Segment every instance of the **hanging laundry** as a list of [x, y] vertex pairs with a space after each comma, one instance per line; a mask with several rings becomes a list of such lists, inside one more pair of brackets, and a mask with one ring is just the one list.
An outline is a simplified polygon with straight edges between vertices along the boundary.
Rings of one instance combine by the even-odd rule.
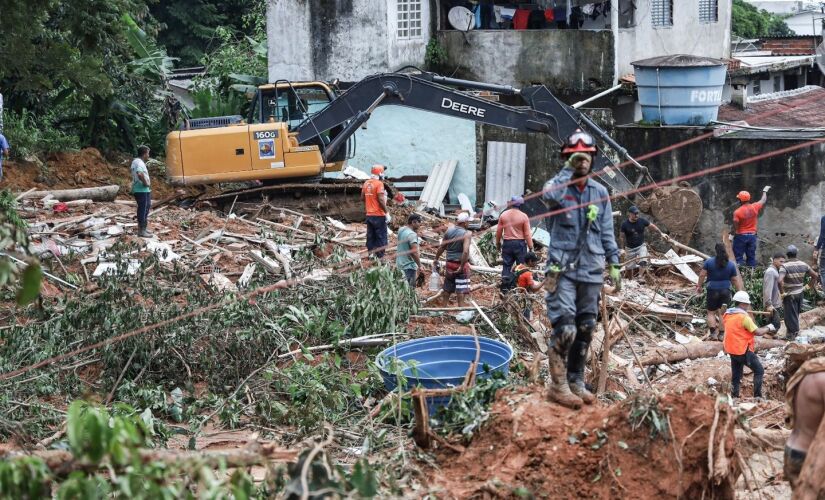
[[595, 4], [590, 3], [592, 4], [588, 4], [582, 5], [580, 8], [583, 15], [588, 16], [588, 17], [592, 15], [595, 9]]
[[516, 9], [513, 19], [513, 23], [514, 29], [519, 30], [523, 30], [527, 29], [530, 14], [531, 10], [521, 9]]
[[500, 7], [496, 6], [498, 7], [500, 11], [501, 17], [503, 20], [513, 20], [514, 16], [515, 16], [516, 10], [515, 8], [504, 7]]
[[545, 19], [544, 12], [540, 10], [532, 10], [529, 15], [527, 29], [547, 29], [547, 23]]
[[548, 8], [544, 10], [544, 15], [545, 19], [548, 23], [553, 21], [554, 20], [554, 16], [553, 9]]

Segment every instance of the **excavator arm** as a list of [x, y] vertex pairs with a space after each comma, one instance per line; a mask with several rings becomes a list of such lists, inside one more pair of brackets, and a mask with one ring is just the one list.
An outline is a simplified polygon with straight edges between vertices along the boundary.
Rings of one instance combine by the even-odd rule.
[[[322, 110], [303, 121], [296, 129], [298, 144], [317, 143], [324, 132], [339, 126], [344, 128], [328, 144], [322, 145], [325, 161], [331, 161], [347, 141], [369, 118], [377, 106], [395, 105], [413, 108], [524, 132], [547, 134], [555, 144], [559, 144], [579, 127], [600, 138], [619, 154], [624, 156], [643, 169], [627, 152], [586, 116], [560, 101], [544, 86], [532, 86], [524, 89], [448, 78], [428, 73], [416, 74], [389, 73], [370, 76], [353, 85]], [[526, 102], [524, 107], [504, 105], [452, 88], [453, 86], [470, 89], [487, 90], [509, 95], [519, 95]], [[620, 171], [611, 169], [601, 178], [617, 192], [629, 190], [636, 186]], [[600, 171], [614, 165], [601, 150], [594, 159], [593, 171]]]

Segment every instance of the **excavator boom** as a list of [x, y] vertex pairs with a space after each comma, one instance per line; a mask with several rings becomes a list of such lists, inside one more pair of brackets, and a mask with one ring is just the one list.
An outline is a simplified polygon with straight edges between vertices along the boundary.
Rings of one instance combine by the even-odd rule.
[[[391, 73], [370, 76], [352, 86], [319, 112], [305, 119], [296, 129], [299, 145], [314, 140], [325, 132], [336, 127], [344, 127], [322, 150], [325, 158], [332, 158], [361, 125], [368, 120], [373, 110], [378, 106], [393, 105], [409, 107], [524, 132], [547, 134], [557, 145], [578, 128], [587, 130], [604, 141], [619, 154], [628, 157], [626, 150], [616, 143], [600, 128], [582, 113], [558, 100], [546, 87], [539, 85], [523, 89], [448, 78], [426, 73], [412, 75]], [[518, 95], [524, 100], [525, 106], [511, 106], [491, 101], [456, 89], [451, 86], [493, 91], [509, 95]], [[631, 189], [638, 183], [633, 183], [620, 171], [611, 169], [601, 178], [616, 191], [621, 192]], [[614, 163], [601, 151], [594, 159], [593, 168], [597, 172], [612, 167]]]

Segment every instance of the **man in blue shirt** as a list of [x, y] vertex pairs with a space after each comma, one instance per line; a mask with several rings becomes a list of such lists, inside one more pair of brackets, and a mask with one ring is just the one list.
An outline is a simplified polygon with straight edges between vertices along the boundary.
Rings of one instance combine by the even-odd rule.
[[0, 134], [0, 179], [1, 181], [3, 176], [2, 163], [2, 157], [9, 158], [10, 149], [9, 144], [4, 135]]

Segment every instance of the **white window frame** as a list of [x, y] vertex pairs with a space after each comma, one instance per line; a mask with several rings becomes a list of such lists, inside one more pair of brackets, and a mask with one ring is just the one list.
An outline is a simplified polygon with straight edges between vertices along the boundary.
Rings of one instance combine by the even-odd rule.
[[718, 10], [719, 4], [718, 0], [699, 0], [698, 4], [699, 12], [699, 22], [707, 24], [717, 23], [719, 19], [719, 12]]
[[398, 39], [403, 40], [419, 39], [423, 37], [422, 18], [422, 4], [424, 0], [396, 0], [397, 13], [396, 18], [396, 35]]
[[673, 14], [674, 0], [650, 0], [650, 14], [652, 26], [655, 28], [669, 28], [673, 26]]

